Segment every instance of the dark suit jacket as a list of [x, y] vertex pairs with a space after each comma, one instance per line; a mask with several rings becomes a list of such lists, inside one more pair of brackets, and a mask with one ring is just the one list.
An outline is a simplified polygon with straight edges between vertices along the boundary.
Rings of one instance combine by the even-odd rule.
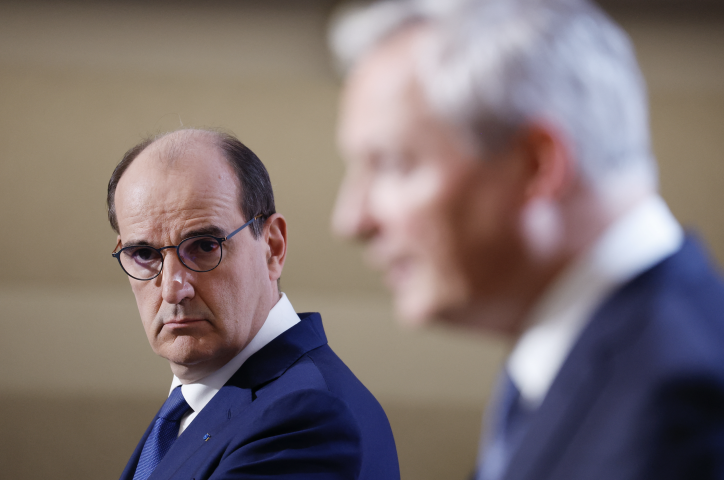
[[703, 250], [689, 237], [681, 250], [623, 286], [602, 305], [582, 333], [538, 410], [531, 417], [519, 449], [513, 454], [505, 480], [628, 480], [707, 479], [724, 478], [724, 284]]
[[[175, 479], [265, 479], [269, 478], [310, 479], [353, 479], [376, 480], [399, 479], [399, 470], [394, 440], [386, 415], [376, 400], [328, 346], [319, 313], [300, 314], [301, 321], [250, 357], [183, 432], [148, 480]], [[120, 479], [131, 480], [144, 443], [150, 431], [150, 426], [138, 445]]]

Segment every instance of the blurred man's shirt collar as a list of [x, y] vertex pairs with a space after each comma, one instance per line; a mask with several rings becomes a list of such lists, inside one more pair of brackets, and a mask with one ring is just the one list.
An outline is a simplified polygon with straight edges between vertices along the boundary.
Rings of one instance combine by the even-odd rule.
[[251, 355], [257, 352], [278, 336], [296, 324], [300, 321], [292, 305], [283, 292], [280, 299], [270, 311], [266, 320], [256, 335], [242, 351], [220, 369], [195, 383], [183, 385], [178, 378], [174, 375], [170, 391], [176, 387], [182, 385], [182, 392], [186, 401], [193, 411], [182, 419], [179, 434], [187, 427], [196, 416]]
[[507, 362], [507, 369], [513, 381], [520, 391], [523, 402], [531, 408], [537, 407], [543, 400], [574, 343], [594, 312], [614, 289], [676, 252], [682, 246], [684, 232], [660, 196], [656, 195], [645, 200], [609, 227], [588, 252], [567, 268], [548, 290], [537, 304], [527, 322], [528, 328], [520, 338]]

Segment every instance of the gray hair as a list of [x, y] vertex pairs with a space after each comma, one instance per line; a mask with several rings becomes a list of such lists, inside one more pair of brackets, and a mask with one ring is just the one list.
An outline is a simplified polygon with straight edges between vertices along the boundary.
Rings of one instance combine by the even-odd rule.
[[656, 167], [650, 146], [646, 89], [631, 44], [625, 32], [589, 0], [387, 0], [368, 7], [343, 13], [333, 23], [330, 35], [332, 47], [342, 67], [349, 69], [366, 53], [382, 42], [413, 25], [423, 25], [430, 31], [416, 52], [419, 67], [418, 78], [432, 108], [445, 119], [461, 126], [482, 149], [490, 151], [503, 146], [526, 122], [543, 121], [557, 128], [568, 139], [582, 177], [595, 187], [615, 187], [623, 175], [656, 184]]

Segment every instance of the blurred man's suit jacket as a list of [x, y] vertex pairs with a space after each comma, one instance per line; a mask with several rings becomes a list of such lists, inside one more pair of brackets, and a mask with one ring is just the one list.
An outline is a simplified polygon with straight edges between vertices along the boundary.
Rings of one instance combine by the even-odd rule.
[[508, 480], [626, 480], [707, 479], [724, 478], [724, 283], [704, 251], [694, 239], [688, 237], [678, 251], [621, 286], [599, 307], [576, 341], [542, 402], [526, 421], [525, 431], [509, 462], [504, 478]]
[[[151, 475], [148, 480], [189, 479], [334, 479], [399, 480], [399, 469], [394, 441], [386, 415], [376, 400], [328, 346], [319, 314], [299, 314], [301, 321], [251, 356], [211, 400], [182, 433]], [[121, 480], [131, 480], [150, 429], [150, 425], [121, 475]]]

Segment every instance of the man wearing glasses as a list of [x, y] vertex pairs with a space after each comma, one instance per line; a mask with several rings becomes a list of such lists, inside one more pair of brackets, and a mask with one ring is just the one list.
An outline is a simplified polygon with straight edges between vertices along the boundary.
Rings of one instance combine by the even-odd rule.
[[109, 221], [119, 237], [113, 255], [129, 278], [149, 342], [155, 353], [169, 360], [174, 376], [169, 397], [144, 434], [122, 474], [121, 480], [257, 478], [399, 479], [395, 446], [387, 418], [375, 399], [327, 346], [320, 316], [316, 313], [297, 315], [278, 285], [286, 254], [286, 221], [275, 209], [273, 194], [267, 171], [257, 156], [231, 135], [199, 130], [182, 130], [144, 141], [128, 151], [113, 173], [108, 188]]

